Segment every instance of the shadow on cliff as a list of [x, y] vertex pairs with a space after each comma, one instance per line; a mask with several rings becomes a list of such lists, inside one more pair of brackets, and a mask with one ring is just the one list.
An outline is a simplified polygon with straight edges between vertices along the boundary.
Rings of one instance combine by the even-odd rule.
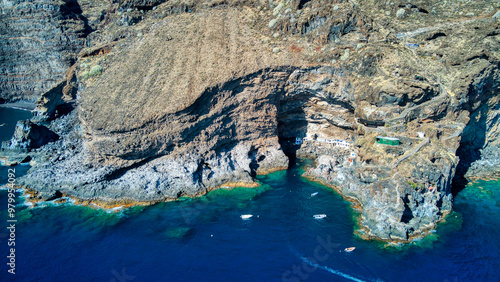
[[[273, 73], [282, 72], [292, 73], [297, 68], [289, 67], [280, 67], [276, 68], [266, 68], [244, 76], [231, 80], [219, 85], [206, 89], [199, 98], [198, 98], [188, 107], [176, 114], [192, 115], [190, 116], [197, 118], [207, 114], [219, 103], [228, 98], [234, 99], [239, 94], [243, 92], [246, 88], [254, 86], [254, 79], [262, 76], [262, 82], [272, 78]], [[268, 102], [277, 103], [283, 92], [279, 90], [269, 95]], [[225, 113], [232, 109], [224, 109]], [[238, 106], [239, 104], [234, 105]]]
[[[290, 73], [294, 70], [291, 68], [283, 67], [275, 69], [264, 69], [250, 74], [207, 89], [195, 102], [185, 109], [173, 115], [176, 116], [181, 116], [181, 122], [191, 125], [182, 131], [180, 135], [183, 144], [188, 144], [197, 141], [207, 142], [214, 141], [213, 148], [216, 153], [233, 149], [239, 142], [241, 138], [249, 138], [243, 135], [248, 134], [256, 128], [247, 128], [252, 122], [256, 118], [253, 112], [263, 112], [267, 113], [266, 108], [270, 105], [275, 105], [276, 107], [283, 92], [280, 87], [269, 95], [264, 98], [251, 97], [251, 91], [246, 91], [247, 88], [256, 88], [255, 79], [260, 77], [264, 80], [272, 79], [273, 72], [285, 72]], [[273, 126], [270, 125], [259, 127], [261, 137], [263, 137], [275, 134]], [[247, 109], [246, 121], [241, 121], [241, 107]], [[212, 135], [211, 140], [205, 140]]]
[[482, 149], [486, 140], [486, 129], [487, 113], [488, 109], [486, 104], [483, 104], [480, 108], [473, 112], [469, 122], [465, 128], [463, 133], [461, 142], [456, 154], [460, 158], [452, 184], [452, 193], [454, 197], [467, 186], [468, 181], [465, 175], [473, 163], [481, 159], [481, 154], [480, 149]]
[[[465, 176], [473, 164], [477, 161], [483, 158], [481, 150], [487, 145], [486, 134], [499, 122], [496, 120], [488, 120], [488, 116], [493, 112], [500, 110], [500, 104], [496, 99], [500, 93], [499, 92], [497, 75], [500, 64], [497, 63], [496, 67], [486, 69], [481, 74], [474, 82], [470, 84], [467, 98], [464, 105], [467, 110], [471, 113], [469, 121], [463, 132], [461, 142], [456, 154], [460, 159], [452, 184], [452, 192], [454, 196], [465, 188], [468, 182]], [[478, 109], [474, 106], [479, 104]]]
[[300, 94], [289, 97], [285, 94], [279, 103], [278, 114], [277, 118], [278, 122], [277, 134], [279, 139], [279, 142], [285, 154], [289, 159], [289, 167], [293, 167], [297, 161], [297, 151], [301, 146], [301, 142], [296, 143], [296, 138], [306, 138], [308, 122], [306, 118], [306, 114], [304, 111], [304, 107], [312, 96], [308, 93], [305, 92]]
[[[89, 23], [88, 19], [84, 16], [83, 17], [83, 12], [80, 5], [77, 0], [64, 0], [62, 1], [66, 4], [61, 6], [61, 13], [64, 17], [69, 19], [80, 20], [83, 22], [84, 26], [83, 37], [86, 38], [90, 33], [94, 31], [92, 27], [89, 24]], [[89, 47], [91, 46], [86, 46]]]
[[[176, 113], [170, 114], [159, 119], [145, 124], [137, 129], [143, 129], [148, 126], [155, 126], [154, 123], [162, 124], [171, 123], [182, 128], [177, 136], [167, 141], [167, 146], [162, 149], [165, 144], [160, 142], [141, 151], [136, 150], [120, 155], [123, 159], [135, 161], [133, 165], [116, 171], [110, 174], [106, 179], [111, 180], [121, 177], [128, 169], [137, 168], [155, 159], [171, 153], [178, 148], [186, 148], [185, 151], [177, 151], [181, 153], [190, 154], [200, 154], [204, 157], [212, 157], [211, 153], [218, 155], [231, 151], [242, 141], [254, 141], [249, 150], [248, 155], [251, 161], [250, 165], [251, 175], [255, 177], [259, 168], [259, 163], [263, 161], [265, 157], [259, 153], [259, 141], [274, 137], [278, 134], [276, 115], [276, 111], [284, 94], [284, 85], [283, 74], [290, 74], [296, 69], [292, 67], [281, 67], [277, 68], [267, 68], [207, 89], [188, 107]], [[260, 84], [260, 80], [265, 81], [273, 80], [277, 83]], [[277, 72], [282, 74], [276, 76]], [[270, 122], [261, 122], [267, 120]]]
[[[230, 151], [242, 140], [241, 132], [252, 135], [251, 131], [255, 131], [255, 128], [248, 128], [248, 124], [239, 120], [238, 108], [248, 103], [250, 110], [269, 114], [264, 118], [277, 119], [258, 127], [258, 138], [277, 136], [282, 149], [289, 159], [290, 167], [296, 164], [296, 152], [301, 146], [294, 145], [296, 137], [306, 137], [307, 123], [303, 108], [314, 95], [306, 92], [288, 96], [284, 89], [283, 85], [277, 86], [280, 82], [275, 85], [272, 93], [262, 98], [251, 98], [245, 90], [249, 87], [255, 87], [254, 80], [259, 77], [263, 80], [274, 79], [273, 73], [280, 72], [291, 74], [296, 68], [288, 67], [282, 67], [274, 69], [267, 68], [208, 89], [189, 107], [178, 113], [182, 115], [184, 121], [194, 124], [181, 133], [183, 143], [189, 143], [200, 139], [200, 135], [217, 122], [218, 135], [212, 149], [218, 154], [222, 151]], [[253, 145], [248, 155], [251, 160], [250, 166], [252, 177], [256, 176], [259, 164], [266, 157], [257, 154], [258, 148]], [[276, 117], [268, 113], [269, 105], [275, 106], [277, 110]], [[254, 117], [251, 112], [247, 112], [248, 121], [259, 118]], [[220, 109], [214, 114], [213, 109]]]

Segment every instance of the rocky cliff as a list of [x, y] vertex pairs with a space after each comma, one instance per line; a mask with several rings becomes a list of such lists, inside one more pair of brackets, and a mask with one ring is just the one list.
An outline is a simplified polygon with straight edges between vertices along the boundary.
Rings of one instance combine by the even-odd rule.
[[[90, 201], [108, 202], [153, 202], [203, 194], [212, 189], [237, 185], [255, 185], [255, 175], [285, 168], [297, 157], [315, 158], [315, 164], [307, 170], [305, 176], [332, 186], [361, 205], [360, 233], [363, 237], [405, 241], [424, 233], [451, 211], [454, 188], [465, 177], [492, 175], [499, 172], [498, 119], [500, 42], [499, 4], [493, 1], [438, 3], [422, 1], [380, 3], [376, 1], [178, 1], [122, 1], [102, 10], [86, 38], [88, 46], [79, 51], [75, 65], [58, 79], [58, 84], [42, 96], [35, 111], [37, 119], [59, 136], [58, 140], [30, 152], [32, 167], [28, 175], [19, 180], [25, 187], [38, 191], [38, 198], [46, 199], [63, 194]], [[400, 145], [395, 146], [376, 143], [377, 137], [399, 138]], [[88, 10], [81, 5], [80, 17], [99, 14], [96, 7]], [[301, 144], [294, 144], [295, 137], [309, 137]]]
[[[67, 69], [76, 62], [78, 53], [85, 45], [87, 35], [95, 29], [99, 19], [95, 17], [95, 7], [99, 6], [99, 13], [108, 6], [107, 1], [45, 0], [37, 1], [15, 0], [5, 0], [0, 5], [0, 58], [0, 99], [7, 101], [36, 101], [40, 95], [48, 91], [62, 80]], [[82, 11], [82, 5], [86, 11]]]

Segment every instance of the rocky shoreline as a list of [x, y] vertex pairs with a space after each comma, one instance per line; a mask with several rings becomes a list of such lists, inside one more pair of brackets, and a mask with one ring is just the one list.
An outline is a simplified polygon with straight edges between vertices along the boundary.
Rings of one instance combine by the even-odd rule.
[[363, 216], [363, 205], [357, 198], [352, 196], [348, 196], [342, 193], [342, 189], [325, 181], [325, 180], [321, 178], [317, 178], [310, 176], [306, 175], [306, 174], [302, 176], [311, 181], [319, 183], [325, 186], [330, 188], [343, 197], [344, 200], [350, 202], [351, 206], [356, 215], [356, 224], [357, 228], [353, 231], [360, 238], [364, 240], [374, 240], [382, 242], [391, 243], [409, 243], [424, 237], [430, 233], [440, 222], [445, 221], [447, 216], [451, 213], [445, 212], [441, 218], [434, 223], [436, 224], [421, 229], [416, 232], [409, 234], [407, 238], [396, 238], [398, 237], [383, 238], [372, 233], [372, 229], [368, 226], [363, 224], [364, 221]]
[[[452, 13], [442, 4], [424, 0], [411, 5], [401, 1], [391, 4], [352, 1], [230, 1], [230, 5], [219, 5], [211, 1], [153, 1], [146, 6], [135, 1], [106, 4], [114, 7], [102, 11], [90, 4], [72, 18], [77, 27], [84, 16], [93, 19], [90, 26], [72, 33], [74, 41], [83, 44], [80, 36], [85, 36], [86, 48], [72, 46], [60, 52], [70, 59], [63, 73], [59, 56], [53, 69], [55, 82], [44, 75], [42, 80], [25, 86], [43, 90], [38, 95], [33, 120], [19, 123], [12, 139], [3, 143], [0, 153], [8, 164], [30, 162], [31, 170], [17, 182], [29, 190], [36, 191], [36, 199], [47, 200], [64, 196], [95, 204], [149, 203], [203, 195], [212, 190], [226, 186], [254, 186], [256, 175], [287, 168], [296, 158], [312, 158], [316, 164], [304, 176], [337, 188], [344, 197], [357, 200], [362, 208], [360, 217], [361, 237], [406, 242], [432, 228], [452, 210], [453, 195], [467, 179], [499, 174], [500, 55], [499, 46], [500, 23], [494, 12], [500, 7], [492, 1], [474, 1], [461, 8], [484, 12], [476, 17]], [[19, 89], [14, 89], [2, 98], [8, 102], [19, 98]], [[15, 75], [0, 79], [0, 83], [19, 77]], [[380, 142], [384, 138], [398, 141], [394, 144]], [[105, 14], [101, 23], [96, 15]]]

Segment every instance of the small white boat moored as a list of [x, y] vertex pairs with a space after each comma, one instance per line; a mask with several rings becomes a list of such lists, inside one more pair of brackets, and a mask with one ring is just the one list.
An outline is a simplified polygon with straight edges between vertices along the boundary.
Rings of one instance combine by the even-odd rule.
[[239, 216], [243, 219], [248, 219], [254, 216], [251, 214], [246, 214], [244, 215]]
[[312, 216], [316, 219], [321, 219], [326, 218], [326, 214], [319, 214]]
[[311, 194], [311, 197], [315, 196], [319, 193], [317, 192], [315, 192]]
[[345, 252], [351, 252], [355, 250], [355, 247], [348, 247], [350, 248], [345, 248]]

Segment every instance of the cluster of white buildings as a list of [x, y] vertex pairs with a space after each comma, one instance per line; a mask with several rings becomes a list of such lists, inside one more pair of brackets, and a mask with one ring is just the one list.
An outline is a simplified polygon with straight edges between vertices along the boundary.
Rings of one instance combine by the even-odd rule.
[[304, 143], [302, 142], [309, 141], [315, 141], [323, 143], [332, 144], [333, 146], [337, 146], [345, 148], [350, 148], [350, 143], [346, 141], [338, 139], [334, 139], [316, 138], [316, 139], [312, 137], [308, 136], [303, 138], [297, 137], [295, 139], [295, 143], [296, 145], [300, 145]]

